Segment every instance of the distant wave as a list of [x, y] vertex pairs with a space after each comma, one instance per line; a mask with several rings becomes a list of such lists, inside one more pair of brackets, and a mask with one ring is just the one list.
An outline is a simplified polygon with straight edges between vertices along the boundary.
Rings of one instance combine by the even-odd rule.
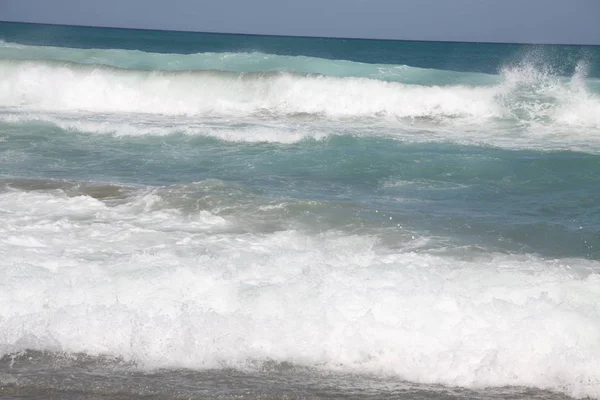
[[318, 74], [336, 77], [364, 77], [388, 81], [395, 81], [407, 83], [446, 84], [472, 83], [477, 84], [493, 83], [497, 80], [494, 76], [480, 73], [467, 73], [420, 68], [403, 65], [363, 63], [345, 60], [334, 60], [305, 56], [292, 56], [268, 54], [258, 52], [244, 53], [232, 53], [228, 52], [218, 53], [174, 54], [154, 53], [135, 50], [111, 49], [78, 49], [58, 47], [34, 46], [0, 42], [0, 59], [64, 61], [83, 64], [109, 66], [123, 69], [144, 70], [179, 71], [208, 70], [235, 72], [284, 72]]

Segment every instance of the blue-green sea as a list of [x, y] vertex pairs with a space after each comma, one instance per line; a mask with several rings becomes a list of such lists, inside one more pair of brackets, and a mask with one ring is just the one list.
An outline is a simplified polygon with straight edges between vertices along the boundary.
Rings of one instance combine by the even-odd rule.
[[600, 397], [600, 47], [391, 41], [237, 35], [0, 23], [0, 398], [35, 398], [404, 399], [552, 399]]

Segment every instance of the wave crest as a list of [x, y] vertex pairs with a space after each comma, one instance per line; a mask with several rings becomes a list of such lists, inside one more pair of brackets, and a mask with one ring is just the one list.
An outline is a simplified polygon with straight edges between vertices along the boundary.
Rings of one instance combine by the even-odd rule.
[[235, 73], [219, 71], [138, 71], [65, 63], [34, 61], [5, 61], [0, 61], [0, 106], [15, 109], [40, 110], [57, 112], [132, 113], [180, 116], [283, 116], [307, 115], [328, 118], [373, 118], [391, 120], [405, 119], [439, 123], [457, 122], [472, 123], [506, 120], [523, 124], [572, 125], [596, 128], [600, 126], [600, 98], [588, 90], [586, 79], [581, 72], [568, 79], [553, 76], [545, 72], [526, 67], [504, 70], [501, 83], [491, 86], [469, 86], [465, 85], [435, 86], [414, 85], [363, 78], [339, 78], [320, 75], [307, 75], [288, 73]]

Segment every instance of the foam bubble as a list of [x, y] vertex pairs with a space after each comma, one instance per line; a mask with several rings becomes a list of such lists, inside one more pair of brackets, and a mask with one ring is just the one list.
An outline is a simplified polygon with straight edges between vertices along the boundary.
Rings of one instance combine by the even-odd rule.
[[0, 249], [3, 274], [0, 316], [0, 354], [30, 349], [118, 356], [146, 367], [185, 367], [194, 368], [249, 367], [250, 360], [270, 360], [331, 369], [391, 374], [413, 381], [473, 387], [519, 385], [559, 390], [574, 396], [600, 396], [600, 308], [599, 262], [570, 259], [548, 260], [528, 255], [487, 254], [467, 259], [390, 249], [379, 244], [376, 237], [331, 231], [313, 234], [290, 228], [267, 232], [229, 229], [242, 222], [235, 215], [221, 216], [214, 208], [186, 211], [173, 207], [159, 191], [142, 191], [114, 201], [82, 195], [67, 196], [63, 190], [26, 191], [14, 189], [0, 193]]

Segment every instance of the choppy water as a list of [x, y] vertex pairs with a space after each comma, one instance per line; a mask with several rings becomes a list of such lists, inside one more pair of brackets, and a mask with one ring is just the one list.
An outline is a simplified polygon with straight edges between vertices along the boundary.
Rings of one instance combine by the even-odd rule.
[[0, 352], [0, 397], [112, 398], [122, 396], [256, 398], [529, 398], [600, 397], [600, 47], [362, 41], [138, 31], [1, 23], [0, 28]]

